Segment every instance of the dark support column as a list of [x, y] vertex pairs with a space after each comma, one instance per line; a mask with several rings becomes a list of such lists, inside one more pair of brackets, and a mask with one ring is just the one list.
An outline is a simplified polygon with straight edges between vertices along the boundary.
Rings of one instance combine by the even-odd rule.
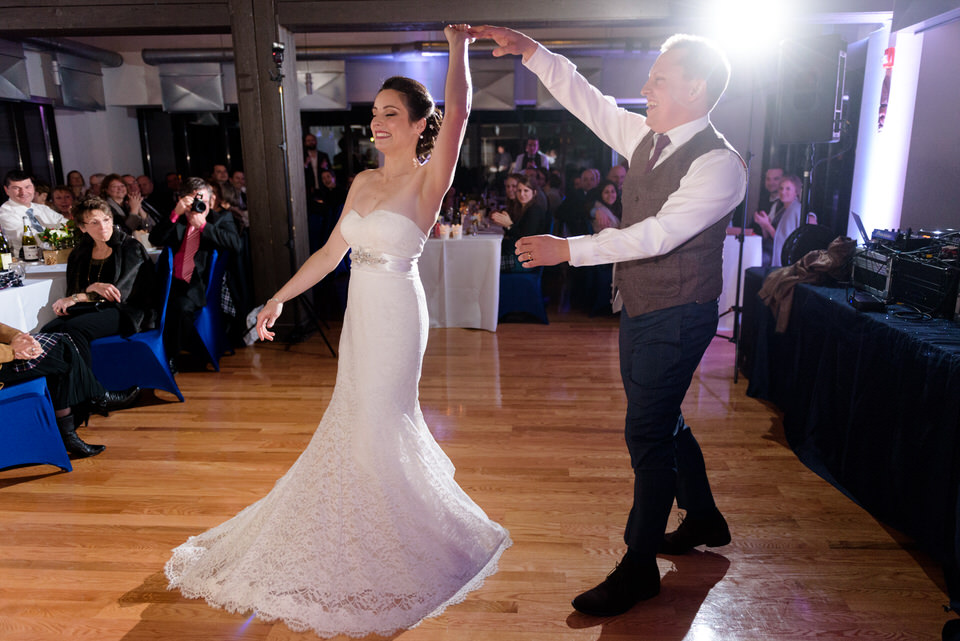
[[[292, 33], [277, 24], [276, 0], [229, 0], [231, 24], [236, 71], [241, 138], [248, 192], [255, 299], [258, 305], [271, 296], [291, 275], [288, 248], [287, 194], [285, 180], [290, 180], [291, 208], [295, 229], [296, 265], [301, 265], [308, 256], [308, 246], [303, 158], [296, 76], [296, 49]], [[285, 46], [283, 66], [283, 99], [287, 130], [287, 149], [283, 149], [281, 103], [277, 82], [272, 79], [277, 71], [272, 54], [273, 42], [283, 42]], [[279, 328], [284, 332], [292, 327], [293, 315], [284, 313]], [[284, 172], [284, 155], [286, 155], [289, 175]]]

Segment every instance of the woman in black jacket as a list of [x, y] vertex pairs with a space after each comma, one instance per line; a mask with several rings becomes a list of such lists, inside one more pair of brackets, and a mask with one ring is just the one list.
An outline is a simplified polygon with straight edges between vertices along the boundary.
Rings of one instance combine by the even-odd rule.
[[155, 269], [142, 244], [115, 225], [110, 206], [100, 198], [88, 198], [76, 206], [74, 216], [78, 227], [85, 235], [71, 253], [67, 265], [67, 296], [54, 301], [53, 308], [58, 317], [44, 327], [42, 332], [59, 332], [68, 334], [86, 348], [96, 338], [117, 334], [127, 335], [153, 328], [157, 321], [157, 291]]
[[491, 213], [491, 220], [504, 228], [504, 236], [501, 248], [501, 272], [522, 272], [526, 270], [520, 265], [515, 254], [515, 245], [517, 240], [522, 237], [547, 233], [549, 229], [549, 221], [546, 210], [536, 198], [537, 189], [528, 176], [518, 174], [510, 176], [517, 180], [516, 197], [518, 205], [513, 212], [503, 211]]

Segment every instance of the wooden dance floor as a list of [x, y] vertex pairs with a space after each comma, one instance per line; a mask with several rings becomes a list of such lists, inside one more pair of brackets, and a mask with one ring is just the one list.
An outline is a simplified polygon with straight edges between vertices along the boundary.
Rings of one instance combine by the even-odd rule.
[[[733, 383], [733, 345], [715, 338], [686, 398], [684, 414], [701, 442], [719, 506], [729, 521], [734, 541], [725, 548], [660, 559], [662, 595], [617, 618], [595, 619], [574, 614], [570, 598], [604, 578], [624, 551], [621, 535], [631, 497], [632, 476], [622, 436], [623, 398], [618, 372], [616, 319], [553, 314], [551, 325], [501, 324], [496, 333], [457, 329], [431, 329], [421, 386], [421, 402], [428, 425], [457, 467], [457, 480], [487, 513], [510, 530], [515, 545], [501, 558], [500, 571], [466, 601], [396, 637], [405, 641], [757, 641], [815, 639], [939, 639], [947, 601], [938, 567], [908, 540], [887, 529], [800, 463], [785, 444], [777, 410], [744, 394], [746, 382]], [[104, 418], [96, 416], [79, 432], [86, 441], [108, 445], [104, 455], [76, 462], [72, 474], [40, 465], [0, 472], [0, 639], [7, 641], [187, 641], [315, 639], [245, 616], [228, 614], [166, 590], [162, 569], [172, 547], [229, 517], [266, 493], [305, 447], [331, 395], [337, 364], [317, 337], [288, 351], [281, 344], [258, 345], [221, 360], [222, 372], [188, 372], [176, 377], [187, 400], [181, 405], [171, 395], [146, 393], [138, 406]]]

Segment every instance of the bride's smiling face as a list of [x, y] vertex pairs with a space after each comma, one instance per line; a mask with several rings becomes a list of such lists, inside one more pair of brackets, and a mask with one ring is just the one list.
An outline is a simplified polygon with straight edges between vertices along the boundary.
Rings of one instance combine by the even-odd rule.
[[390, 150], [416, 148], [419, 137], [426, 125], [426, 120], [411, 121], [404, 97], [400, 92], [390, 89], [386, 89], [377, 94], [372, 111], [371, 127], [376, 148], [380, 151], [386, 153]]

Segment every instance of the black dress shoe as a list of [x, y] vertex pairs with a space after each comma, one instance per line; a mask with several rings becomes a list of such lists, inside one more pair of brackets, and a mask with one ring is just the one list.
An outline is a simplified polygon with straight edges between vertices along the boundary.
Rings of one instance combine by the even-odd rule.
[[681, 517], [680, 524], [675, 531], [665, 534], [658, 551], [663, 554], [676, 555], [685, 554], [699, 545], [705, 545], [709, 547], [717, 547], [729, 544], [731, 540], [729, 529], [726, 521], [719, 511], [715, 510], [713, 514], [705, 517], [693, 517], [687, 514], [685, 518]]
[[92, 411], [105, 416], [111, 411], [122, 409], [131, 405], [139, 396], [141, 390], [137, 385], [122, 391], [108, 391], [101, 396], [90, 400], [90, 406]]
[[86, 443], [76, 434], [73, 414], [56, 418], [57, 425], [60, 432], [65, 447], [68, 452], [78, 458], [84, 458], [94, 456], [104, 451], [105, 445], [94, 445]]
[[660, 590], [660, 578], [659, 571], [655, 560], [639, 568], [632, 564], [624, 562], [619, 563], [603, 582], [591, 589], [577, 596], [572, 602], [573, 608], [584, 614], [600, 617], [615, 616], [626, 612], [639, 602], [657, 596]]

